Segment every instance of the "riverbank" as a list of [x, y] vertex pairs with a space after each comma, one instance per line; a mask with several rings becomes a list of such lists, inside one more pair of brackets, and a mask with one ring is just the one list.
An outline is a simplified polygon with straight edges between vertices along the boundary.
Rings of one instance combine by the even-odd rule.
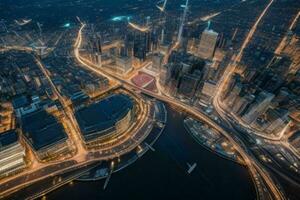
[[187, 131], [196, 141], [198, 143], [206, 149], [225, 159], [235, 162], [239, 164], [244, 165], [244, 163], [242, 159], [238, 153], [226, 138], [222, 136], [222, 135], [215, 130], [209, 127], [204, 126], [201, 122], [189, 117], [185, 119], [184, 120], [184, 126]]
[[83, 181], [95, 181], [106, 178], [109, 174], [110, 168], [110, 163], [114, 161], [114, 168], [112, 173], [115, 173], [127, 167], [132, 164], [140, 158], [146, 153], [150, 150], [155, 151], [156, 150], [152, 147], [158, 139], [162, 133], [165, 127], [167, 119], [167, 113], [165, 105], [159, 101], [153, 102], [154, 106], [154, 123], [153, 127], [151, 131], [144, 141], [144, 142], [139, 145], [135, 150], [119, 157], [118, 159], [106, 161], [102, 162], [100, 165], [84, 174], [76, 180]]

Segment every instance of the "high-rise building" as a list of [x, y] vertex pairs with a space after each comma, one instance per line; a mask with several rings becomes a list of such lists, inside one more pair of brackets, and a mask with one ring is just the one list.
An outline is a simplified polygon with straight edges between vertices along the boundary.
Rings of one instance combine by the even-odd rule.
[[0, 133], [0, 177], [8, 176], [9, 175], [17, 172], [25, 168], [26, 167], [25, 156], [25, 149], [20, 142], [17, 134], [13, 129], [9, 131], [2, 133]]
[[242, 90], [243, 85], [241, 83], [237, 83], [233, 88], [226, 100], [227, 103], [226, 103], [229, 108], [231, 108], [234, 104], [235, 100], [239, 95]]
[[235, 75], [234, 73], [229, 81], [228, 85], [226, 89], [223, 93], [222, 97], [225, 99], [229, 96], [231, 92], [237, 83], [241, 83], [241, 76], [239, 74], [235, 73]]
[[161, 67], [162, 67], [164, 56], [160, 53], [155, 53], [154, 55], [153, 53], [152, 60], [152, 69], [155, 71], [160, 71]]
[[253, 95], [246, 95], [242, 97], [237, 98], [239, 99], [235, 101], [233, 108], [233, 112], [240, 116], [243, 115], [247, 107], [252, 103], [255, 98], [255, 96]]
[[95, 55], [95, 63], [98, 67], [102, 67], [102, 58], [101, 54], [97, 53]]
[[181, 77], [178, 89], [178, 93], [184, 95], [186, 97], [192, 98], [194, 95], [200, 80], [200, 76], [199, 76], [192, 74], [185, 74]]
[[165, 64], [167, 65], [163, 65], [161, 68], [159, 76], [159, 81], [162, 86], [165, 86], [169, 81], [171, 77], [171, 69], [172, 65], [170, 64]]
[[217, 42], [218, 34], [218, 33], [214, 31], [209, 29], [205, 29], [202, 34], [201, 36], [200, 43], [198, 49], [198, 54], [201, 58], [208, 59], [212, 59], [214, 55]]
[[146, 32], [144, 37], [145, 43], [146, 53], [150, 52], [152, 49], [151, 37], [151, 33], [150, 32]]
[[274, 97], [274, 94], [273, 94], [263, 91], [264, 92], [260, 92], [258, 96], [255, 100], [255, 102], [244, 116], [242, 118], [246, 123], [250, 124], [255, 120], [256, 120], [258, 116], [259, 116], [264, 112], [266, 111], [271, 101]]
[[210, 99], [213, 97], [214, 97], [217, 85], [215, 82], [209, 81], [205, 81], [202, 89], [202, 94], [206, 96]]
[[121, 57], [116, 57], [116, 64], [118, 69], [121, 73], [125, 73], [129, 72], [132, 68], [132, 58], [130, 57], [125, 56]]
[[268, 109], [268, 110], [266, 113], [266, 114], [268, 121], [268, 125], [265, 130], [266, 133], [275, 135], [279, 134], [283, 128], [287, 125], [289, 120], [288, 117], [289, 113], [288, 110], [278, 109]]
[[134, 52], [134, 57], [138, 58], [139, 60], [144, 61], [146, 58], [146, 46], [142, 43], [139, 41], [138, 41], [134, 43], [133, 54]]

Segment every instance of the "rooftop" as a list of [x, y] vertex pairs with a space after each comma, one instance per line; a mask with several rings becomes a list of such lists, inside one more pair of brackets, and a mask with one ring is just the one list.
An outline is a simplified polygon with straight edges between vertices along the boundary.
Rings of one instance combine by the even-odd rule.
[[124, 117], [133, 107], [133, 103], [132, 99], [128, 96], [124, 94], [115, 94], [104, 99], [96, 103], [92, 104], [87, 107], [81, 109], [76, 112], [75, 115], [78, 121], [81, 130], [84, 136], [85, 137], [96, 132], [103, 132], [105, 135], [104, 131], [113, 127], [115, 123]]
[[24, 96], [19, 96], [21, 97], [14, 98], [12, 102], [14, 109], [17, 109], [28, 105], [29, 104], [28, 99]]
[[57, 122], [56, 118], [49, 114], [44, 110], [39, 110], [39, 111], [31, 113], [26, 115], [21, 118], [22, 122], [22, 126], [23, 132], [26, 138], [31, 144], [34, 149], [38, 151], [39, 150], [43, 148], [51, 146], [58, 142], [62, 140], [66, 140], [67, 136], [61, 124]]
[[16, 132], [14, 131], [16, 130], [11, 130], [1, 133], [0, 134], [0, 151], [4, 149], [17, 142], [18, 140], [18, 136]]

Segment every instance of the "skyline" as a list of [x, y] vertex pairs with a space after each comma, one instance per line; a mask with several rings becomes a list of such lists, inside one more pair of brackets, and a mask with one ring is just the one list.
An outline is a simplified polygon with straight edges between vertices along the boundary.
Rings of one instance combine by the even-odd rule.
[[[161, 149], [157, 143], [168, 144], [169, 131], [173, 126], [169, 116], [181, 113], [186, 117], [179, 121], [186, 131], [177, 133], [193, 140], [199, 149], [203, 148], [220, 157], [223, 161], [246, 167], [255, 191], [256, 199], [299, 199], [300, 147], [300, 105], [300, 41], [300, 4], [295, 0], [265, 0], [260, 2], [256, 0], [197, 2], [185, 0], [150, 2], [145, 1], [125, 2], [65, 1], [56, 2], [35, 2], [30, 6], [22, 2], [14, 5], [8, 1], [1, 3], [5, 9], [4, 18], [0, 18], [0, 57], [1, 61], [0, 84], [1, 94], [0, 145], [0, 198], [20, 198], [24, 190], [28, 199], [47, 198], [48, 193], [68, 184], [77, 184], [77, 180], [95, 180], [104, 179], [103, 191], [110, 190], [110, 179], [116, 179], [114, 172], [124, 173], [121, 169], [133, 167], [150, 154], [155, 154], [157, 145], [159, 151], [176, 152], [175, 148], [183, 148], [183, 144]], [[185, 155], [169, 155], [188, 180], [200, 172], [202, 163], [188, 159], [190, 152]], [[190, 192], [190, 198], [199, 198], [198, 194]], [[38, 182], [44, 182], [44, 186], [37, 187]], [[65, 7], [65, 12], [59, 12]]]

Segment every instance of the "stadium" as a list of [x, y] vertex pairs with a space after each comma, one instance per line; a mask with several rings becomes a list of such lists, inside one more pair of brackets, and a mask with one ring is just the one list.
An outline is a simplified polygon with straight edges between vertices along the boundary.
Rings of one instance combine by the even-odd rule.
[[114, 94], [96, 103], [90, 104], [90, 105], [79, 110], [74, 114], [78, 122], [85, 145], [90, 147], [99, 142], [104, 141], [111, 138], [116, 137], [125, 132], [129, 127], [134, 115], [134, 103], [132, 99], [128, 96], [124, 94]]

